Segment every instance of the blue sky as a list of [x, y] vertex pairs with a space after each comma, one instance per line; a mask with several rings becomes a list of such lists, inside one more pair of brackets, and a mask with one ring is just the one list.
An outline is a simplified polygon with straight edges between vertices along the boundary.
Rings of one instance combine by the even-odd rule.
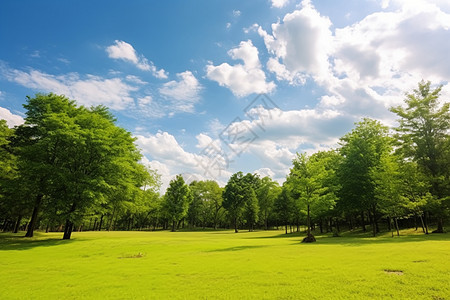
[[85, 106], [102, 104], [111, 108], [121, 126], [133, 133], [144, 155], [143, 163], [148, 164], [162, 175], [163, 190], [175, 175], [181, 173], [188, 179], [215, 179], [223, 186], [234, 171], [257, 172], [263, 176], [268, 175], [281, 182], [288, 172], [296, 152], [312, 152], [336, 147], [340, 137], [352, 129], [354, 123], [364, 117], [376, 118], [387, 125], [395, 125], [395, 117], [388, 110], [389, 106], [401, 104], [405, 93], [412, 90], [422, 78], [444, 86], [441, 98], [448, 101], [450, 93], [450, 2], [441, 0], [390, 1], [386, 0], [306, 1], [283, 0], [227, 1], [7, 1], [0, 1], [0, 116], [11, 126], [23, 123], [25, 97], [40, 92], [52, 92], [65, 95]]

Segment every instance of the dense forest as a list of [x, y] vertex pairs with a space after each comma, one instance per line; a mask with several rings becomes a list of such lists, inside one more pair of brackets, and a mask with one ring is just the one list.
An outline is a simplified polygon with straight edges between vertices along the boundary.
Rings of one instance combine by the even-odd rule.
[[164, 195], [159, 194], [161, 180], [157, 172], [140, 164], [141, 155], [131, 134], [117, 125], [114, 117], [105, 106], [86, 108], [63, 96], [52, 94], [41, 94], [27, 98], [25, 123], [10, 129], [4, 120], [0, 120], [0, 224], [2, 231], [26, 231], [26, 237], [32, 237], [34, 230], [61, 231], [64, 239], [70, 239], [72, 232], [80, 230], [147, 230], [191, 228], [229, 228], [249, 230], [283, 228], [286, 233], [306, 228], [306, 241], [314, 241], [313, 231], [332, 232], [337, 236], [342, 229], [370, 231], [374, 236], [384, 228], [398, 234], [400, 226], [413, 227], [428, 234], [432, 225], [435, 232], [443, 232], [450, 215], [450, 103], [439, 100], [441, 87], [432, 88], [431, 83], [422, 81], [415, 90], [405, 96], [404, 105], [389, 109], [398, 116], [398, 127], [390, 128], [375, 120], [366, 118], [355, 124], [354, 129], [342, 137], [338, 148], [312, 154], [298, 153], [282, 186], [270, 178], [239, 172], [232, 174], [224, 188], [213, 180], [186, 182], [180, 174], [172, 180]]

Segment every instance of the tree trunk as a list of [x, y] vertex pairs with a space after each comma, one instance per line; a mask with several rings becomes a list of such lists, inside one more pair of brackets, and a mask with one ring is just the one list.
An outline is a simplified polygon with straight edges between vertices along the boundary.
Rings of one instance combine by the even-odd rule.
[[171, 232], [175, 232], [176, 230], [176, 221], [174, 220], [173, 219]]
[[353, 231], [354, 227], [353, 222], [353, 215], [352, 214], [349, 216], [350, 226], [349, 230], [352, 231]]
[[391, 219], [389, 215], [386, 219], [387, 220], [388, 230], [391, 231]]
[[443, 220], [440, 216], [438, 219], [437, 227], [438, 226], [436, 230], [432, 232], [435, 233], [444, 233], [443, 222]]
[[76, 205], [77, 204], [73, 203], [68, 213], [68, 218], [67, 216], [66, 223], [64, 228], [64, 232], [63, 239], [69, 239], [71, 238], [71, 234], [73, 230], [74, 225], [72, 221], [70, 219], [71, 214], [75, 211], [76, 207]]
[[107, 229], [109, 232], [112, 228], [113, 221], [115, 216], [116, 207], [114, 207], [113, 210], [111, 217], [108, 221]]
[[424, 220], [425, 234], [429, 234], [428, 231], [428, 222], [429, 216], [428, 212], [425, 212], [424, 215]]
[[415, 212], [414, 217], [415, 232], [416, 231], [418, 230], [418, 228], [417, 215]]
[[72, 238], [71, 237], [71, 235], [73, 228], [73, 223], [68, 219], [66, 219], [65, 228], [64, 226], [64, 231], [63, 240]]
[[424, 221], [421, 213], [419, 216], [421, 222], [421, 226], [423, 231], [424, 234], [425, 232], [425, 226]]
[[2, 227], [2, 231], [5, 232], [7, 231], [9, 221], [6, 219], [5, 219], [3, 224]]
[[365, 220], [364, 211], [361, 211], [361, 226], [363, 230], [363, 232], [366, 232]]
[[101, 217], [99, 224], [98, 231], [101, 231], [103, 222], [104, 214], [102, 214]]
[[265, 230], [268, 230], [268, 217], [266, 214], [265, 219], [265, 223], [264, 221], [265, 225]]
[[19, 228], [21, 220], [22, 220], [22, 216], [20, 215], [19, 215], [16, 221], [14, 228], [13, 233], [18, 233]]
[[237, 218], [234, 218], [234, 225], [235, 233], [238, 233]]
[[40, 194], [36, 196], [35, 203], [32, 214], [25, 237], [33, 237], [34, 231], [37, 221], [38, 214], [42, 201], [43, 196], [44, 195]]
[[397, 233], [397, 236], [399, 236], [399, 229], [398, 222], [396, 217], [394, 217], [394, 222]]

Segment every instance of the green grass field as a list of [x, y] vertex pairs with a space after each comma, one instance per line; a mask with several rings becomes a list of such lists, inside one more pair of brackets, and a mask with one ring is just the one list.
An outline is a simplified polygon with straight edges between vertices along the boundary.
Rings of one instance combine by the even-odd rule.
[[22, 234], [0, 233], [0, 299], [450, 299], [450, 234], [431, 234], [427, 236], [410, 232], [402, 232], [403, 236], [392, 238], [387, 234], [374, 238], [361, 234], [353, 234], [335, 238], [323, 234], [315, 244], [300, 244], [303, 235], [295, 234], [284, 235], [282, 231], [243, 232], [235, 234], [231, 231], [181, 232], [74, 232], [71, 240], [61, 240], [62, 233], [37, 233], [35, 238], [25, 239]]

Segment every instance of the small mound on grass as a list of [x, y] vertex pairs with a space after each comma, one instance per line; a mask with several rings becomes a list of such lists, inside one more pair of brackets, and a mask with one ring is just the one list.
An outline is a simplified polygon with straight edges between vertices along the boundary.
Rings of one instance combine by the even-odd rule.
[[393, 274], [397, 275], [401, 276], [399, 275], [404, 275], [404, 274], [402, 270], [397, 270], [385, 269], [384, 272], [388, 274]]
[[122, 255], [121, 257], [117, 257], [120, 259], [127, 258], [141, 258], [145, 256], [145, 254], [144, 253], [140, 253], [140, 252], [136, 254], [128, 254]]
[[311, 234], [307, 235], [302, 241], [302, 243], [309, 243], [316, 242], [316, 241], [315, 237]]

